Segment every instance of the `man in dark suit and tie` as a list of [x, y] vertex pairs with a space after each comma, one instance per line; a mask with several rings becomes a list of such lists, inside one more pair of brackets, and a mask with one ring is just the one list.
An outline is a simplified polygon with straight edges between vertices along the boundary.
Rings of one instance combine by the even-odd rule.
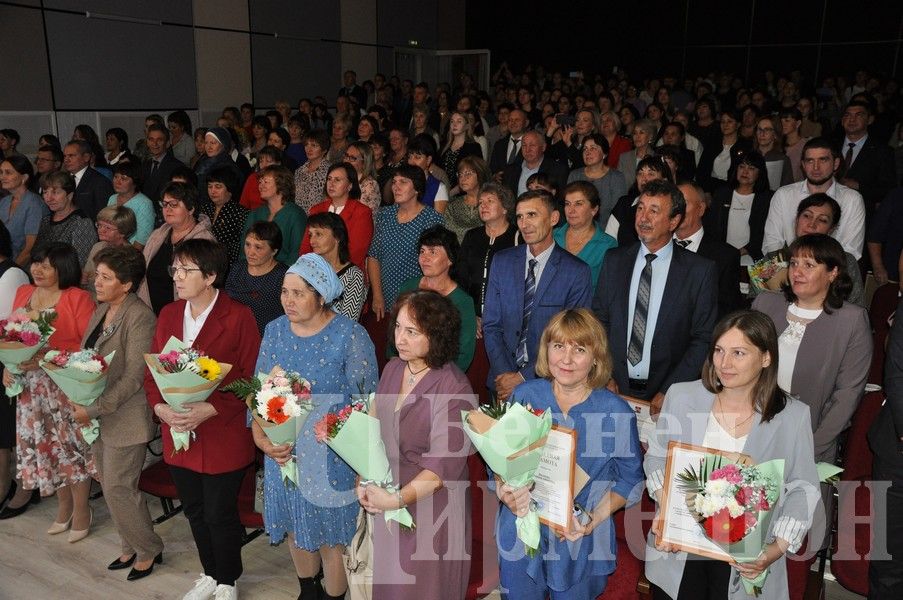
[[672, 238], [686, 210], [684, 197], [674, 184], [665, 179], [648, 183], [638, 200], [635, 225], [640, 241], [630, 246], [610, 250], [606, 255], [592, 303], [593, 310], [606, 329], [613, 362], [612, 388], [619, 393], [651, 401], [653, 415], [660, 411], [665, 393], [672, 383], [698, 380], [716, 322], [717, 300], [717, 279], [715, 263], [675, 245]]
[[528, 118], [525, 112], [520, 109], [513, 109], [509, 111], [507, 123], [508, 135], [501, 138], [493, 145], [489, 162], [490, 172], [500, 178], [502, 173], [508, 165], [521, 162], [523, 159], [520, 151], [521, 141], [527, 126]]
[[518, 198], [516, 209], [517, 226], [525, 244], [499, 252], [492, 261], [486, 295], [482, 326], [490, 366], [487, 384], [500, 400], [507, 400], [516, 384], [535, 377], [534, 368], [541, 334], [550, 318], [564, 309], [589, 306], [592, 294], [590, 269], [586, 264], [555, 244], [551, 231], [559, 218], [553, 197], [542, 189], [525, 193]]
[[102, 208], [106, 207], [110, 197], [114, 192], [111, 181], [90, 166], [93, 156], [93, 152], [90, 145], [82, 140], [71, 140], [63, 149], [63, 165], [65, 170], [72, 175], [76, 183], [74, 198], [74, 204], [84, 212], [86, 216], [94, 220], [97, 214]]
[[707, 209], [709, 200], [701, 187], [690, 181], [677, 185], [686, 200], [686, 213], [674, 236], [677, 244], [682, 247], [714, 262], [717, 266], [718, 284], [718, 318], [742, 307], [743, 302], [739, 289], [739, 275], [740, 253], [736, 248], [717, 239], [715, 235], [707, 234], [703, 226], [703, 217]]
[[873, 477], [875, 481], [891, 481], [891, 487], [887, 490], [886, 504], [877, 501], [877, 526], [886, 528], [887, 553], [891, 555], [891, 560], [871, 560], [869, 571], [869, 598], [876, 600], [889, 600], [903, 597], [903, 520], [899, 516], [903, 510], [903, 315], [903, 301], [896, 310], [896, 318], [889, 337], [884, 377], [885, 403], [868, 434], [869, 443], [874, 454]]
[[867, 214], [872, 214], [875, 208], [896, 185], [896, 179], [893, 152], [889, 146], [874, 141], [868, 134], [868, 127], [874, 120], [873, 110], [869, 103], [861, 100], [854, 100], [848, 104], [844, 111], [841, 122], [845, 135], [841, 147], [841, 170], [840, 183], [858, 191], [862, 195]]
[[167, 128], [158, 124], [153, 124], [147, 127], [145, 140], [149, 156], [141, 165], [141, 175], [143, 180], [142, 191], [152, 202], [157, 215], [156, 220], [158, 226], [162, 221], [162, 211], [160, 203], [162, 190], [170, 182], [172, 173], [183, 165], [172, 154], [168, 147], [170, 135]]
[[[558, 192], [562, 191], [567, 182], [568, 168], [545, 154], [546, 142], [544, 135], [538, 131], [532, 130], [525, 133], [521, 139], [521, 151], [522, 159], [507, 166], [503, 172], [502, 183], [510, 188], [518, 196], [527, 191], [526, 182], [530, 175], [537, 173], [545, 173], [553, 182]], [[509, 115], [509, 125], [512, 119]]]

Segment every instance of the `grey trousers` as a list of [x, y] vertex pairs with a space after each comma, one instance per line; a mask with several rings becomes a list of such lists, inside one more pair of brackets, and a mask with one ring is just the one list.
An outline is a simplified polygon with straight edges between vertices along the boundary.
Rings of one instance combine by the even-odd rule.
[[138, 489], [138, 481], [145, 461], [146, 444], [139, 444], [120, 448], [104, 445], [101, 438], [94, 443], [95, 460], [105, 499], [108, 506], [114, 523], [120, 535], [122, 556], [137, 554], [137, 560], [142, 561], [152, 559], [164, 549], [162, 539], [155, 533], [144, 496]]

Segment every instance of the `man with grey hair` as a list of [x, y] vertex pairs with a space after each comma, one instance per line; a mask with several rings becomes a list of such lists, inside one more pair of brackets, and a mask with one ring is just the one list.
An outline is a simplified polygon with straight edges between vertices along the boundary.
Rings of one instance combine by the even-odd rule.
[[[546, 140], [542, 133], [531, 129], [522, 136], [521, 151], [522, 161], [508, 165], [503, 172], [502, 182], [515, 192], [515, 196], [519, 196], [527, 191], [526, 180], [535, 173], [544, 173], [554, 182], [556, 189], [560, 192], [567, 183], [568, 169], [563, 165], [546, 156]], [[509, 127], [512, 118], [517, 111], [513, 111], [509, 118]]]

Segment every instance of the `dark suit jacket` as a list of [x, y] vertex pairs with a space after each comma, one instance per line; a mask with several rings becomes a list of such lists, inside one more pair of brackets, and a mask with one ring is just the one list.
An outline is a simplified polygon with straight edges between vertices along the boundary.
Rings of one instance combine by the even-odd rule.
[[[522, 327], [526, 256], [528, 246], [525, 244], [501, 251], [492, 259], [483, 315], [483, 332], [486, 350], [490, 365], [487, 384], [490, 389], [495, 389], [495, 377], [501, 373], [518, 371], [516, 363], [517, 344]], [[525, 380], [535, 378], [534, 370], [539, 340], [546, 325], [553, 316], [564, 309], [590, 306], [591, 296], [591, 273], [588, 265], [556, 244], [538, 282], [534, 298], [534, 306], [528, 327], [527, 344], [529, 362], [520, 371]]]
[[[218, 474], [237, 470], [250, 464], [254, 459], [255, 447], [246, 421], [247, 409], [244, 400], [232, 394], [216, 390], [206, 399], [219, 413], [196, 427], [196, 438], [191, 440], [189, 449], [174, 454], [172, 440], [167, 423], [161, 423], [164, 460], [169, 464], [192, 470], [199, 473]], [[220, 385], [226, 385], [237, 378], [253, 377], [261, 339], [254, 316], [248, 307], [233, 300], [222, 289], [193, 346], [219, 362], [231, 364], [232, 368]], [[149, 352], [159, 353], [171, 336], [183, 339], [183, 319], [186, 300], [178, 300], [165, 306], [159, 314], [156, 329]], [[164, 400], [149, 370], [145, 369], [145, 391], [151, 408]]]
[[903, 435], [903, 315], [903, 300], [897, 306], [897, 317], [891, 330], [887, 349], [884, 379], [884, 388], [887, 400], [881, 412], [874, 422], [869, 432], [868, 437], [872, 450], [885, 467], [894, 471], [896, 479], [903, 479], [903, 444], [900, 440]]
[[[773, 192], [767, 189], [755, 194], [749, 216], [750, 238], [745, 249], [753, 259], [758, 260], [763, 257], [762, 248], [765, 222], [766, 222]], [[719, 241], [726, 242], [727, 227], [733, 191], [729, 186], [723, 185], [715, 191], [712, 202], [703, 217], [703, 224], [707, 233], [712, 233]]]
[[628, 193], [620, 198], [612, 210], [611, 214], [619, 223], [617, 235], [618, 245], [622, 247], [626, 247], [636, 243], [639, 239], [636, 233], [635, 224], [636, 206], [632, 204], [638, 195], [635, 186], [632, 186]]
[[[897, 186], [893, 151], [889, 146], [880, 144], [869, 136], [849, 170], [837, 178], [850, 178], [856, 180], [859, 184], [859, 191], [863, 198], [867, 211], [871, 212], [877, 204], [881, 202], [891, 189]], [[841, 163], [841, 171], [844, 171], [844, 162], [842, 158]], [[841, 154], [845, 154], [844, 148]]]
[[[675, 244], [662, 302], [652, 339], [650, 366], [645, 393], [636, 395], [647, 400], [659, 392], [666, 392], [672, 383], [698, 380], [709, 346], [716, 319], [717, 305], [716, 268], [714, 263], [682, 248]], [[605, 327], [613, 360], [613, 377], [622, 392], [627, 393], [629, 389], [627, 363], [628, 336], [633, 323], [628, 322], [629, 308], [629, 293], [632, 275], [640, 244], [636, 243], [630, 246], [616, 248], [606, 253], [592, 305], [593, 311]]]
[[[703, 151], [696, 169], [696, 181], [706, 192], [713, 193], [721, 182], [711, 176], [715, 158], [722, 152], [723, 148], [722, 142], [720, 139], [717, 144], [711, 145], [704, 144]], [[752, 150], [752, 142], [744, 138], [738, 138], [738, 140], [731, 148], [731, 152], [741, 149]]]
[[75, 190], [74, 199], [74, 204], [84, 212], [90, 219], [95, 220], [97, 214], [102, 208], [106, 207], [110, 197], [114, 192], [111, 181], [92, 167], [88, 167]]
[[[560, 194], [563, 190], [567, 182], [569, 171], [567, 167], [557, 162], [546, 154], [540, 164], [538, 172], [547, 174], [555, 184]], [[506, 167], [503, 172], [502, 182], [512, 190], [517, 195], [519, 181], [521, 176], [523, 161], [521, 160]]]
[[143, 180], [142, 191], [154, 203], [155, 211], [160, 212], [159, 201], [160, 203], [162, 189], [170, 182], [172, 174], [176, 169], [183, 166], [170, 152], [166, 152], [160, 162], [160, 165], [155, 173], [151, 175], [152, 160], [149, 159], [143, 162], [141, 168], [141, 175]]
[[[508, 165], [507, 159], [508, 151], [508, 145], [511, 138], [510, 133], [497, 141], [494, 145], [491, 152], [489, 164], [490, 172], [494, 174], [505, 170]], [[513, 163], [520, 164], [523, 160], [522, 155], [518, 152]]]
[[[111, 447], [124, 447], [145, 443], [153, 439], [156, 428], [145, 394], [144, 386], [145, 366], [143, 355], [150, 347], [155, 327], [156, 317], [151, 309], [134, 294], [128, 294], [109, 327], [101, 333], [94, 346], [102, 356], [116, 352], [109, 366], [106, 386], [101, 396], [91, 405], [85, 408], [91, 418], [99, 418], [101, 425], [101, 438], [104, 444]], [[109, 309], [109, 304], [100, 303], [88, 323], [82, 343], [84, 345], [98, 325], [102, 323]]]
[[735, 310], [743, 308], [743, 300], [739, 290], [740, 276], [740, 251], [728, 244], [717, 239], [715, 235], [710, 234], [705, 231], [696, 254], [712, 261], [716, 264], [718, 280], [718, 306], [717, 315], [718, 319]]

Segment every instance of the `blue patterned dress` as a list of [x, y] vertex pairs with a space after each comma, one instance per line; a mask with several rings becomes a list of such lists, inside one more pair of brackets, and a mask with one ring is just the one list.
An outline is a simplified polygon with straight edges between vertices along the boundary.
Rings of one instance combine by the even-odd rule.
[[288, 533], [293, 534], [296, 546], [308, 551], [317, 551], [321, 545], [348, 545], [355, 531], [355, 521], [359, 506], [354, 490], [355, 474], [326, 444], [317, 443], [313, 432], [314, 424], [328, 412], [335, 411], [350, 401], [350, 395], [358, 393], [360, 384], [366, 392], [376, 391], [378, 376], [374, 346], [363, 327], [341, 315], [336, 315], [319, 333], [308, 337], [299, 337], [292, 332], [287, 316], [278, 317], [266, 326], [256, 368], [257, 372], [269, 372], [276, 364], [288, 371], [296, 371], [311, 382], [314, 407], [297, 438], [295, 452], [299, 476], [297, 489], [283, 485], [277, 462], [265, 457], [264, 502], [264, 517], [265, 529], [273, 544], [281, 543]]

